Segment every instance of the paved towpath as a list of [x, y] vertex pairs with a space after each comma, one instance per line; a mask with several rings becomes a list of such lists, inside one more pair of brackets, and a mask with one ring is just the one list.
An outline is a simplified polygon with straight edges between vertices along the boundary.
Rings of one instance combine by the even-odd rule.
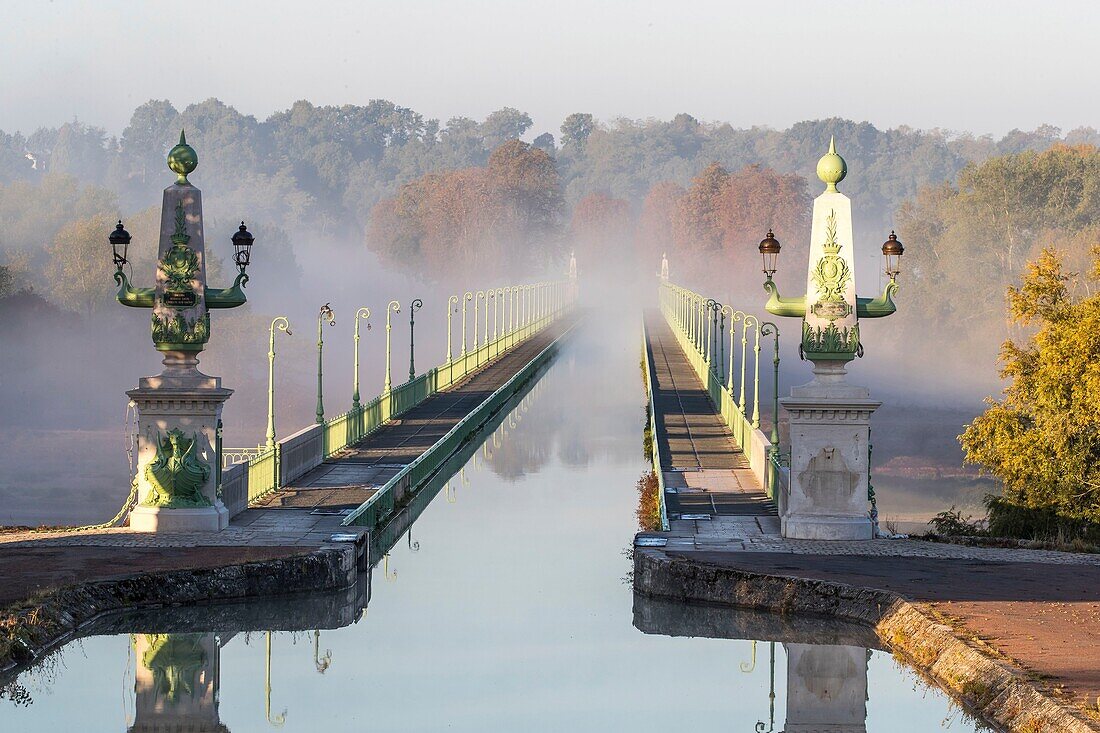
[[664, 318], [659, 313], [651, 311], [646, 314], [646, 328], [649, 338], [648, 348], [654, 364], [654, 403], [658, 437], [656, 444], [666, 488], [666, 503], [669, 514], [746, 515], [775, 516], [775, 508], [750, 470], [745, 456], [734, 440]]

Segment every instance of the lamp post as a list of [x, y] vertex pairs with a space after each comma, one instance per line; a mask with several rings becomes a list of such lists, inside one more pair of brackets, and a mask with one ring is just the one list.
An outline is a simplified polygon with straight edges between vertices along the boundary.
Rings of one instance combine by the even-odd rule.
[[318, 350], [317, 391], [316, 423], [324, 424], [323, 389], [323, 324], [326, 319], [331, 327], [335, 325], [335, 314], [327, 302], [319, 309], [317, 334], [318, 334], [317, 346]]
[[[486, 301], [486, 293], [483, 289], [475, 292], [474, 304], [475, 304], [473, 319], [474, 331], [474, 349], [477, 356], [477, 362], [480, 366], [480, 360], [479, 321], [479, 301]], [[485, 307], [487, 312], [487, 301]]]
[[360, 396], [359, 364], [360, 320], [367, 321], [367, 330], [372, 329], [369, 320], [372, 311], [367, 307], [360, 307], [355, 314], [354, 335], [354, 362], [353, 379], [354, 385], [352, 406], [354, 411], [357, 412], [361, 409]]
[[[486, 347], [486, 359], [490, 358], [488, 347], [490, 342], [488, 323], [489, 317], [489, 300], [495, 300], [494, 292], [492, 288], [491, 288], [486, 291], [486, 301], [484, 305], [483, 323], [484, 331], [484, 342]], [[494, 327], [495, 325], [495, 313], [494, 315]]]
[[[784, 537], [811, 539], [871, 539], [877, 532], [877, 519], [873, 504], [870, 512], [869, 449], [870, 416], [881, 403], [871, 400], [869, 390], [845, 382], [846, 364], [865, 353], [860, 338], [860, 319], [886, 317], [897, 311], [893, 301], [904, 248], [893, 232], [882, 247], [888, 282], [879, 298], [859, 298], [856, 294], [851, 200], [836, 188], [847, 175], [847, 166], [831, 139], [828, 152], [817, 162], [817, 175], [827, 188], [814, 201], [806, 294], [798, 297], [781, 297], [774, 281], [781, 246], [771, 230], [759, 246], [769, 299], [765, 307], [772, 315], [802, 319], [800, 357], [812, 361], [814, 381], [796, 388], [782, 402], [789, 415], [791, 427], [791, 480], [786, 512], [781, 524]], [[853, 491], [833, 492], [823, 491], [839, 475], [852, 484]]]
[[457, 305], [459, 301], [458, 296], [449, 296], [447, 304], [447, 364], [449, 365], [453, 362], [452, 351], [452, 329], [451, 325], [453, 312], [457, 312]]
[[400, 306], [399, 302], [395, 300], [391, 300], [388, 304], [386, 310], [386, 358], [385, 379], [383, 393], [388, 394], [391, 390], [391, 332], [392, 328], [391, 321], [391, 314], [396, 313], [400, 313]]
[[423, 301], [417, 298], [412, 300], [409, 305], [410, 317], [410, 354], [409, 377], [410, 382], [415, 379], [414, 351], [415, 347], [414, 342], [415, 312], [423, 306]]
[[465, 357], [467, 350], [467, 334], [466, 330], [467, 318], [467, 303], [474, 298], [473, 293], [468, 291], [463, 295], [462, 308], [462, 326], [461, 330], [462, 342], [462, 346], [460, 356]]
[[269, 350], [268, 354], [269, 368], [268, 414], [265, 449], [270, 450], [274, 449], [276, 435], [274, 417], [275, 413], [274, 402], [274, 390], [275, 333], [277, 329], [283, 331], [288, 335], [292, 335], [288, 319], [282, 315], [272, 320], [269, 331]]
[[706, 333], [705, 348], [704, 359], [711, 363], [713, 369], [715, 344], [718, 328], [718, 315], [722, 308], [722, 304], [712, 298], [705, 301], [705, 308], [711, 312], [711, 323], [709, 328]]

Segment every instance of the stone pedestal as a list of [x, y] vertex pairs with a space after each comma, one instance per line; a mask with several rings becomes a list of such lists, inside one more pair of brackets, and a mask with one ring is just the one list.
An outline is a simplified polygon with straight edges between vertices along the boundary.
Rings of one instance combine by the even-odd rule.
[[847, 384], [844, 380], [845, 365], [842, 361], [815, 361], [813, 382], [792, 389], [791, 396], [780, 401], [789, 414], [791, 452], [790, 491], [781, 525], [783, 537], [802, 539], [837, 540], [867, 540], [873, 538], [873, 526], [868, 514], [868, 448], [871, 413], [882, 404], [870, 399], [867, 388]]
[[784, 733], [866, 733], [866, 707], [868, 680], [867, 667], [867, 650], [861, 647], [832, 645], [818, 645], [787, 643], [785, 647], [788, 659], [787, 674], [787, 707]]
[[198, 373], [195, 355], [183, 352], [169, 352], [164, 359], [165, 370], [161, 375], [139, 379], [139, 387], [126, 393], [137, 406], [139, 430], [137, 452], [137, 505], [130, 513], [130, 528], [141, 531], [182, 532], [217, 531], [228, 526], [229, 514], [217, 493], [218, 462], [220, 458], [216, 452], [216, 432], [223, 406], [233, 391], [221, 387], [221, 379]]

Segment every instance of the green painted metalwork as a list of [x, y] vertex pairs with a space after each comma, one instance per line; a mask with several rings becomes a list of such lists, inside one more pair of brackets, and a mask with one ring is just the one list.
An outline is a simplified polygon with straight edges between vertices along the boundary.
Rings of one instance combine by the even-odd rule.
[[169, 152], [167, 160], [169, 168], [177, 174], [177, 185], [190, 185], [187, 176], [197, 168], [198, 158], [196, 151], [187, 143], [184, 130], [181, 130], [179, 141]]
[[461, 329], [462, 345], [460, 356], [465, 358], [467, 351], [467, 332], [466, 328], [467, 320], [467, 303], [474, 298], [473, 293], [466, 291], [462, 297], [462, 325]]
[[360, 397], [359, 362], [360, 322], [363, 321], [367, 322], [367, 327], [369, 331], [371, 327], [369, 321], [371, 313], [370, 309], [364, 306], [359, 308], [355, 315], [353, 340], [354, 344], [353, 392], [352, 407], [353, 412], [357, 412], [361, 410]]
[[415, 342], [414, 338], [415, 328], [415, 312], [423, 307], [423, 301], [418, 298], [412, 300], [409, 305], [410, 319], [410, 352], [409, 375], [409, 381], [415, 380]]
[[646, 325], [643, 319], [642, 334], [642, 343], [644, 366], [645, 386], [649, 402], [648, 407], [650, 422], [649, 426], [652, 443], [651, 457], [652, 469], [658, 481], [659, 510], [661, 526], [661, 531], [669, 531], [670, 527], [667, 510], [666, 499], [666, 490], [663, 472], [660, 460], [660, 427], [657, 418], [653, 386], [654, 382], [654, 367], [652, 355], [649, 347], [650, 341]]
[[[667, 281], [660, 281], [659, 302], [663, 314], [677, 338], [680, 346], [703, 383], [738, 444], [745, 452], [751, 467], [772, 496], [777, 475], [768, 468], [768, 456], [773, 446], [760, 431], [759, 378], [760, 337], [773, 332], [762, 332], [763, 325], [757, 317], [721, 304], [696, 292]], [[728, 311], [730, 320], [730, 360], [724, 371], [720, 359], [713, 359], [714, 322], [715, 304], [719, 315]], [[737, 340], [741, 342], [741, 358], [738, 366], [735, 347]], [[747, 390], [750, 362], [752, 370], [752, 394]], [[774, 389], [778, 395], [778, 373], [776, 369]], [[735, 381], [735, 366], [740, 370], [739, 383]], [[750, 331], [752, 335], [752, 358], [749, 354]], [[705, 318], [708, 311], [712, 313], [711, 318]]]
[[317, 372], [317, 389], [316, 420], [317, 424], [324, 424], [323, 387], [323, 324], [326, 319], [331, 327], [335, 325], [335, 315], [328, 302], [319, 309], [317, 324], [317, 349], [318, 353]]
[[[202, 351], [210, 336], [209, 310], [235, 308], [247, 302], [243, 288], [247, 285], [246, 263], [239, 264], [240, 272], [230, 288], [211, 288], [206, 285], [199, 253], [190, 244], [192, 238], [182, 200], [177, 200], [174, 213], [174, 228], [170, 237], [171, 245], [158, 262], [158, 270], [163, 274], [163, 293], [158, 296], [156, 288], [134, 287], [124, 271], [125, 257], [119, 258], [116, 251], [114, 280], [118, 286], [115, 299], [126, 307], [155, 309], [151, 319], [151, 334], [154, 345], [159, 351], [197, 353]], [[185, 134], [181, 131], [179, 143], [170, 150], [167, 160], [168, 167], [177, 174], [176, 185], [191, 186], [186, 176], [194, 171], [198, 162], [197, 152], [187, 144]]]
[[391, 315], [395, 313], [400, 313], [400, 306], [399, 302], [395, 300], [391, 300], [387, 305], [386, 312], [386, 338], [385, 361], [385, 378], [383, 390], [383, 394], [388, 394], [391, 390], [392, 381], [391, 376], [391, 333], [392, 329], [391, 320]]
[[411, 463], [405, 466], [368, 500], [355, 510], [341, 523], [345, 526], [359, 526], [376, 527], [394, 513], [395, 506], [432, 476], [440, 464], [453, 454], [517, 392], [556, 351], [560, 342], [567, 334], [563, 334], [530, 361], [502, 386], [469, 413], [436, 443]]
[[275, 394], [274, 377], [275, 347], [275, 336], [276, 330], [280, 330], [292, 336], [288, 319], [282, 315], [272, 320], [269, 331], [269, 350], [268, 354], [269, 368], [268, 411], [268, 417], [265, 446], [267, 450], [273, 450], [275, 446], [276, 433], [275, 428], [275, 403], [274, 398]]
[[145, 467], [145, 478], [153, 489], [142, 505], [151, 507], [172, 508], [202, 507], [211, 505], [211, 501], [200, 491], [211, 475], [211, 465], [199, 457], [197, 452], [198, 434], [193, 432], [189, 437], [180, 429], [172, 429], [165, 435], [158, 433], [156, 440], [156, 458]]

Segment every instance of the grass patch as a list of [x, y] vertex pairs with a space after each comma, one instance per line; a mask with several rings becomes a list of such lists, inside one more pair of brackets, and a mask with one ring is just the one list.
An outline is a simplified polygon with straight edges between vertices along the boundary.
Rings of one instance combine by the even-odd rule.
[[661, 531], [661, 523], [660, 508], [659, 483], [655, 473], [650, 471], [643, 474], [639, 479], [636, 485], [639, 496], [636, 514], [640, 528], [644, 531]]

